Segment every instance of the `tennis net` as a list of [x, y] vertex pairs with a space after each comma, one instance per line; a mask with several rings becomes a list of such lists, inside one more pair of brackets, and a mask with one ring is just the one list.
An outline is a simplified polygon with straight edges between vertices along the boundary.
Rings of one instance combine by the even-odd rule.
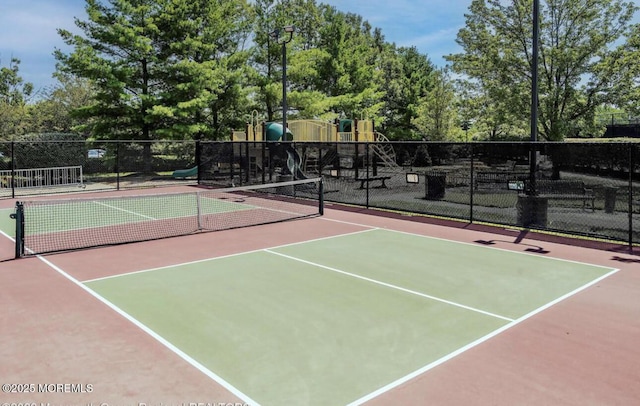
[[273, 223], [323, 214], [322, 178], [309, 179], [260, 185], [208, 190], [186, 193], [72, 199], [62, 200], [18, 201], [13, 216], [16, 221], [16, 257], [135, 242], [192, 234], [198, 232], [215, 231]]

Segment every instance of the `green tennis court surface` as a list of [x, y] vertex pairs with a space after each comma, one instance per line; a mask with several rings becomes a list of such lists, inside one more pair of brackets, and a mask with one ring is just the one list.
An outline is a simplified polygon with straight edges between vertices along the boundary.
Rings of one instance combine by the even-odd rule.
[[265, 405], [299, 404], [320, 405], [342, 405], [360, 401], [369, 394], [450, 357], [453, 353], [482, 340], [611, 273], [612, 269], [440, 240], [382, 229], [368, 231], [86, 282], [87, 286], [176, 348], [256, 402]]

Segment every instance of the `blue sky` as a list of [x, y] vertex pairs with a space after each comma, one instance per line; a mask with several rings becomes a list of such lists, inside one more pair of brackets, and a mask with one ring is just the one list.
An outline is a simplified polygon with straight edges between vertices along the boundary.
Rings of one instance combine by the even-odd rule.
[[[56, 28], [75, 29], [74, 17], [85, 19], [84, 0], [0, 0], [0, 66], [7, 67], [12, 57], [21, 59], [20, 73], [24, 80], [33, 83], [37, 90], [56, 83], [50, 76], [55, 70], [55, 60], [52, 55], [55, 48], [67, 49], [57, 34]], [[355, 13], [361, 15], [375, 27], [381, 28], [387, 41], [402, 46], [416, 46], [421, 53], [428, 55], [432, 62], [440, 66], [444, 65], [443, 55], [457, 51], [455, 40], [457, 32], [464, 24], [464, 15], [472, 0], [392, 0], [317, 0], [318, 3], [330, 4], [342, 11]]]

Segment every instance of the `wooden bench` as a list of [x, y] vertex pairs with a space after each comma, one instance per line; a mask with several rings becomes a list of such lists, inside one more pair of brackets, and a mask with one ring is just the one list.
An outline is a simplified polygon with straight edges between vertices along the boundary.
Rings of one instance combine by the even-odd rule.
[[586, 188], [584, 182], [575, 180], [536, 180], [536, 191], [538, 196], [549, 199], [560, 200], [582, 200], [583, 204], [583, 209], [585, 209], [588, 201], [590, 203], [592, 211], [595, 211], [595, 195], [593, 189], [589, 188]]
[[391, 178], [390, 176], [375, 176], [377, 177], [360, 178], [355, 180], [361, 181], [360, 182], [360, 189], [364, 189], [365, 187], [365, 183], [366, 181], [368, 187], [370, 182], [380, 181], [381, 183], [380, 185], [375, 188], [385, 188], [387, 187], [385, 183], [385, 181]]

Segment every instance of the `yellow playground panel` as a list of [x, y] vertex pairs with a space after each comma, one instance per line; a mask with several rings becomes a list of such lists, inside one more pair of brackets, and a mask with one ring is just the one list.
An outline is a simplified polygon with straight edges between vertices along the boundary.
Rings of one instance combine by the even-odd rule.
[[[338, 120], [335, 122], [331, 122], [319, 120], [293, 120], [287, 122], [287, 126], [293, 137], [293, 141], [298, 142], [373, 142], [377, 141], [377, 136], [374, 130], [373, 122], [369, 120]], [[263, 125], [253, 126], [248, 124], [245, 131], [234, 131], [232, 135], [232, 141], [261, 141], [266, 138], [264, 135], [265, 131]]]

